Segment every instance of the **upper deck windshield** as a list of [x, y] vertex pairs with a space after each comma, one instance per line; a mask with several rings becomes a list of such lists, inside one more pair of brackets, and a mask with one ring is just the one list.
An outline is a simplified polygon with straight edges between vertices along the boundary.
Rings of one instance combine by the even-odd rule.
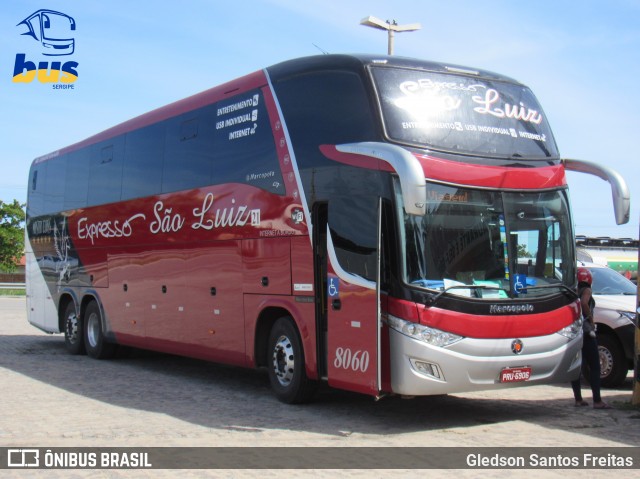
[[443, 290], [449, 288], [450, 293], [470, 297], [497, 298], [542, 296], [556, 293], [564, 286], [572, 289], [575, 276], [575, 262], [573, 254], [573, 233], [569, 217], [567, 197], [564, 190], [524, 193], [479, 190], [428, 183], [427, 211], [424, 216], [407, 215], [399, 205], [404, 248], [404, 273], [406, 282], [427, 289]]
[[460, 154], [497, 158], [547, 159], [559, 157], [556, 146], [546, 118], [532, 92], [523, 85], [468, 75], [443, 73], [399, 68], [372, 67], [371, 71], [380, 99], [386, 132], [390, 139], [409, 145]]

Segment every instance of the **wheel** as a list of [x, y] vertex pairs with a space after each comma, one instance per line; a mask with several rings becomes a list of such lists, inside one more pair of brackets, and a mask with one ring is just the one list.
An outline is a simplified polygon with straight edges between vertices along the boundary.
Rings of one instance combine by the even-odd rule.
[[65, 346], [68, 352], [73, 355], [78, 355], [85, 353], [83, 329], [83, 325], [76, 311], [75, 303], [72, 301], [67, 304], [64, 313], [64, 324]]
[[619, 387], [624, 383], [628, 370], [626, 359], [623, 351], [619, 343], [615, 337], [610, 334], [602, 334], [597, 337], [598, 344], [601, 374], [601, 386], [611, 388]]
[[311, 400], [316, 390], [317, 384], [306, 376], [304, 354], [297, 330], [291, 318], [283, 317], [275, 322], [270, 333], [267, 352], [268, 356], [267, 360], [268, 370], [271, 386], [279, 400], [290, 404], [307, 402]]
[[97, 359], [106, 359], [114, 357], [116, 345], [106, 341], [103, 331], [103, 323], [99, 306], [96, 301], [92, 301], [87, 306], [84, 315], [84, 341], [87, 354], [91, 357]]

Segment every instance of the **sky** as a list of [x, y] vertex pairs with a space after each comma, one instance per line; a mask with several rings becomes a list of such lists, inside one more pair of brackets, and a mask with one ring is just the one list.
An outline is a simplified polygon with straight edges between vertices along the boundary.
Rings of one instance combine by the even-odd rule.
[[[387, 54], [387, 33], [360, 25], [360, 20], [370, 15], [402, 24], [421, 23], [421, 30], [396, 34], [394, 54], [483, 69], [505, 74], [529, 86], [538, 98], [551, 125], [562, 157], [593, 161], [611, 167], [625, 177], [631, 192], [631, 221], [622, 227], [615, 224], [609, 184], [590, 175], [567, 173], [576, 230], [581, 235], [638, 238], [640, 207], [640, 0], [514, 2], [497, 0], [442, 2], [431, 0], [249, 0], [230, 2], [211, 0], [152, 1], [2, 0], [0, 8], [0, 200], [26, 202], [28, 170], [33, 159], [67, 146], [143, 113], [284, 60], [326, 52]], [[75, 18], [75, 51], [71, 56], [45, 57], [40, 54], [38, 41], [21, 33], [27, 29], [20, 22], [39, 9], [57, 10]], [[51, 83], [14, 83], [12, 79], [17, 55], [22, 52], [27, 61], [76, 61], [78, 78], [70, 90], [54, 89]]]

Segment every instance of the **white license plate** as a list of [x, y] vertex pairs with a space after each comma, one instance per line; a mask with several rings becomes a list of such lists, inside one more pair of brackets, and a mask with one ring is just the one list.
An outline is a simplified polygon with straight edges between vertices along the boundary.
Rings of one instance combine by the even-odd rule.
[[501, 371], [500, 378], [500, 382], [504, 383], [511, 382], [517, 382], [526, 381], [530, 379], [531, 375], [531, 367], [521, 367], [519, 368], [506, 368]]

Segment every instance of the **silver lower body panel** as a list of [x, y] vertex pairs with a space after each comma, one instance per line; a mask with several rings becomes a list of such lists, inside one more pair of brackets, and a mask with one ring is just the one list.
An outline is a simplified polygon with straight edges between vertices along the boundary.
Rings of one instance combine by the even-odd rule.
[[[391, 373], [391, 384], [392, 392], [404, 395], [434, 395], [514, 387], [539, 384], [560, 383], [568, 383], [579, 375], [581, 364], [581, 336], [570, 341], [559, 334], [529, 338], [521, 338], [523, 345], [522, 351], [519, 355], [512, 352], [511, 346], [515, 338], [503, 339], [480, 339], [466, 338], [446, 348], [434, 347], [390, 329]], [[529, 380], [514, 382], [501, 382], [501, 372], [507, 368], [530, 368], [531, 374]]]

